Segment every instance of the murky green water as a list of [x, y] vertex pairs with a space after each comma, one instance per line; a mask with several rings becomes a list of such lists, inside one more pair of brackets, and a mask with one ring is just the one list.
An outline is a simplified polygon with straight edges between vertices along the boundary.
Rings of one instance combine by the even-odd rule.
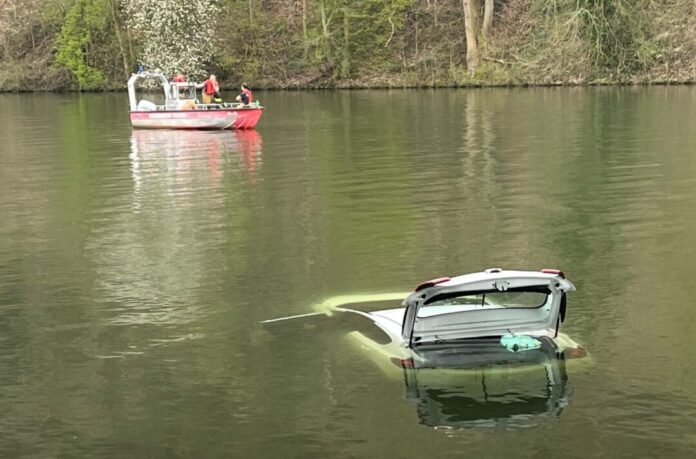
[[[0, 102], [0, 457], [236, 457], [242, 458], [605, 457], [690, 457], [696, 447], [696, 367], [692, 340], [696, 328], [696, 87], [277, 93], [257, 94], [268, 108], [256, 132], [193, 132], [131, 131], [125, 95], [2, 95]], [[312, 304], [337, 294], [408, 290], [424, 279], [474, 271], [493, 266], [529, 269], [560, 266], [576, 284], [564, 330], [589, 349], [592, 361], [568, 366], [562, 394], [541, 375], [487, 374], [465, 380], [448, 374], [414, 399], [408, 379], [391, 377], [346, 338], [344, 327], [309, 322], [263, 329], [258, 320], [309, 312]], [[494, 422], [512, 413], [523, 423]]]

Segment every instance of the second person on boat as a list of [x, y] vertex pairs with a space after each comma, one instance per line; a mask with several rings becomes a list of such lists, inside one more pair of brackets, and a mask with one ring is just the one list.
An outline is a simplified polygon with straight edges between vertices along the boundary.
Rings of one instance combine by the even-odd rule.
[[247, 105], [253, 102], [253, 95], [251, 91], [246, 83], [242, 83], [241, 88], [241, 93], [236, 97], [236, 101], [243, 104]]
[[214, 97], [218, 99], [219, 89], [219, 85], [216, 79], [216, 75], [211, 74], [207, 80], [197, 86], [197, 88], [203, 89], [202, 94], [202, 100], [204, 104], [208, 104], [212, 103]]

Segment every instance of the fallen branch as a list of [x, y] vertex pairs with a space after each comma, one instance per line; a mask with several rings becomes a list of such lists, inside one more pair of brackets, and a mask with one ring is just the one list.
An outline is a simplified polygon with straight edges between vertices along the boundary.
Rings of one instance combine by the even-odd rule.
[[512, 62], [501, 59], [490, 57], [484, 56], [483, 59], [489, 61], [496, 62], [505, 65], [512, 65]]

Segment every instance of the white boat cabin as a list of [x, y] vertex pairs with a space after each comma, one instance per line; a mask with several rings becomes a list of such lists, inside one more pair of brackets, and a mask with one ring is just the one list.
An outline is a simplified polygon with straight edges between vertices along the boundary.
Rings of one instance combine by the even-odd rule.
[[[132, 112], [140, 112], [170, 110], [201, 110], [238, 108], [245, 107], [244, 104], [232, 103], [222, 103], [202, 104], [197, 97], [197, 82], [179, 82], [169, 81], [163, 74], [155, 72], [134, 73], [127, 82], [130, 110]], [[137, 91], [143, 83], [152, 87], [153, 83], [161, 87], [162, 93]], [[159, 103], [149, 99], [156, 99]]]

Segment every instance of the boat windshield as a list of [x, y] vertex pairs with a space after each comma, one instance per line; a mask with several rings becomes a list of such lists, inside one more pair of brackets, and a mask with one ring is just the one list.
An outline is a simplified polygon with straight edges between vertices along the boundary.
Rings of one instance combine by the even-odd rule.
[[168, 99], [173, 100], [196, 100], [196, 87], [195, 83], [184, 82], [186, 83], [171, 83], [170, 90], [170, 94], [168, 95]]
[[444, 314], [479, 310], [502, 309], [536, 309], [548, 304], [551, 298], [550, 291], [546, 288], [527, 288], [513, 289], [504, 291], [494, 290], [471, 292], [450, 293], [436, 296], [419, 308], [417, 317], [421, 318]]

